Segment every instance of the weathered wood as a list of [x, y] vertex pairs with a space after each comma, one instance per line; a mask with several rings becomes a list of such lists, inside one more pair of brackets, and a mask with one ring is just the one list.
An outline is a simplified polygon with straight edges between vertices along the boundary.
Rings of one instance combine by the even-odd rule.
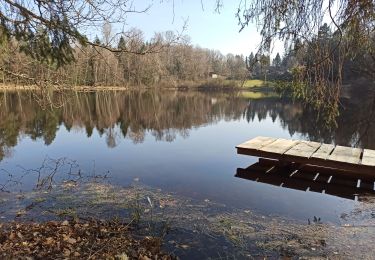
[[312, 155], [311, 154], [311, 158], [314, 158], [326, 160], [331, 153], [335, 147], [334, 145], [330, 144], [322, 144], [318, 150]]
[[257, 150], [277, 140], [276, 138], [268, 137], [264, 137], [260, 136], [246, 142], [239, 145], [236, 147], [239, 148], [253, 149]]
[[364, 149], [363, 154], [362, 162], [360, 162], [364, 165], [371, 166], [375, 166], [375, 152], [374, 150]]
[[361, 159], [362, 149], [349, 147], [337, 146], [330, 144], [322, 144], [314, 142], [291, 140], [261, 137], [237, 146], [237, 153], [247, 155], [277, 160], [279, 161], [279, 166], [286, 166], [293, 162], [295, 166], [299, 164], [299, 168], [309, 165], [313, 167], [322, 167], [321, 171], [331, 171], [332, 169], [341, 171], [337, 174], [348, 176], [352, 175], [361, 175], [361, 178], [368, 180], [375, 178], [375, 151], [366, 149], [363, 154], [363, 159]]
[[353, 164], [359, 164], [362, 150], [363, 149], [340, 146], [336, 146], [334, 150], [330, 156], [329, 155], [328, 160], [338, 162], [343, 162]]
[[315, 142], [301, 141], [293, 147], [286, 152], [285, 155], [296, 156], [302, 157], [309, 158], [316, 152], [321, 145], [320, 143]]
[[299, 143], [299, 141], [296, 141], [284, 139], [277, 139], [276, 141], [269, 144], [260, 148], [259, 150], [266, 152], [270, 152], [280, 154], [282, 155], [283, 154], [293, 147]]

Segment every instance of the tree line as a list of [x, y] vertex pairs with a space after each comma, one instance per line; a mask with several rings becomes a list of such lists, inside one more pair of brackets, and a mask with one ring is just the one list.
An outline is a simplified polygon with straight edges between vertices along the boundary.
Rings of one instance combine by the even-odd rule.
[[[102, 38], [96, 37], [93, 45], [74, 45], [73, 52], [74, 62], [59, 66], [55, 63], [38, 60], [22, 52], [22, 43], [16, 40], [6, 41], [1, 44], [0, 65], [0, 81], [4, 84], [14, 83], [23, 84], [29, 84], [35, 82], [50, 82], [56, 84], [74, 86], [80, 85], [89, 86], [131, 86], [165, 84], [177, 84], [182, 82], [207, 80], [213, 72], [223, 78], [236, 79], [243, 79], [247, 74], [246, 64], [243, 56], [230, 54], [224, 55], [218, 51], [202, 48], [191, 44], [188, 36], [179, 37], [176, 33], [169, 31], [162, 33], [156, 33], [152, 39], [146, 41], [142, 31], [138, 29], [133, 29], [122, 35], [114, 42], [109, 41], [114, 38], [111, 34], [110, 25], [104, 24]], [[112, 50], [107, 47], [112, 45], [115, 50], [132, 50], [132, 53]], [[144, 55], [139, 53], [152, 48], [155, 50]], [[177, 37], [180, 41], [174, 41]]]
[[[364, 51], [374, 60], [375, 43], [374, 38], [375, 14], [375, 4], [373, 0], [332, 0], [327, 2], [322, 0], [304, 0], [298, 1], [282, 0], [260, 0], [258, 1], [239, 1], [236, 16], [238, 20], [240, 31], [252, 23], [256, 25], [262, 38], [261, 44], [256, 56], [260, 58], [269, 54], [273, 42], [276, 38], [284, 41], [286, 48], [295, 48], [302, 43], [308, 48], [312, 57], [316, 58], [318, 62], [310, 63], [297, 73], [293, 80], [310, 88], [310, 92], [318, 99], [324, 97], [320, 94], [325, 91], [336, 93], [342, 82], [341, 73], [343, 69], [343, 58], [352, 58]], [[125, 35], [125, 43], [118, 47], [106, 38], [100, 43], [88, 37], [87, 32], [105, 24], [105, 36], [109, 35], [110, 24], [125, 25], [127, 16], [133, 14], [145, 12], [151, 7], [152, 2], [145, 1], [145, 9], [136, 9], [132, 0], [110, 0], [102, 1], [98, 0], [88, 1], [83, 0], [69, 1], [51, 1], [33, 0], [15, 1], [5, 0], [0, 7], [0, 44], [8, 43], [16, 40], [19, 44], [19, 51], [40, 62], [45, 62], [58, 68], [75, 60], [76, 55], [76, 48], [99, 47], [117, 54], [132, 54], [141, 55], [158, 52], [163, 45], [158, 37], [148, 43], [138, 44], [136, 39], [126, 39], [133, 32], [120, 32]], [[329, 21], [330, 28], [334, 29], [337, 41], [334, 45], [323, 44], [315, 39], [325, 19]], [[220, 12], [224, 5], [225, 0], [216, 0], [216, 11]], [[168, 39], [168, 46], [179, 39], [181, 35]], [[99, 65], [95, 67], [95, 58], [86, 62], [91, 64], [95, 71]], [[125, 77], [129, 78], [136, 72], [128, 70]], [[327, 71], [337, 72], [337, 77], [332, 77]], [[13, 73], [21, 78], [27, 78], [27, 74], [21, 74]], [[3, 72], [10, 72], [6, 68], [0, 67]], [[95, 83], [97, 79], [95, 78], [86, 81]], [[99, 52], [90, 48], [86, 52]], [[134, 77], [137, 83], [143, 79]], [[103, 81], [107, 81], [108, 72]], [[150, 76], [147, 80], [155, 81]], [[128, 44], [129, 40], [135, 44]], [[178, 71], [179, 65], [174, 68]], [[89, 69], [84, 72], [88, 73]]]

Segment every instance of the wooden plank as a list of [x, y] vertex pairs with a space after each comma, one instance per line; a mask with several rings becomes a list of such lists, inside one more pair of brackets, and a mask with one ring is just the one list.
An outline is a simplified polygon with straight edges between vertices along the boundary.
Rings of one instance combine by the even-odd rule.
[[296, 156], [300, 157], [309, 158], [316, 152], [321, 145], [320, 143], [314, 142], [302, 141], [296, 145], [286, 152], [285, 155]]
[[326, 160], [333, 150], [335, 146], [331, 144], [322, 144], [318, 150], [312, 155], [311, 154], [311, 158], [321, 159]]
[[253, 149], [257, 150], [264, 146], [265, 146], [277, 140], [276, 138], [259, 136], [255, 138], [241, 144], [236, 147], [237, 148]]
[[343, 162], [351, 164], [357, 164], [360, 162], [360, 158], [362, 150], [363, 149], [340, 146], [336, 146], [336, 147], [332, 153], [328, 158], [328, 160], [338, 162]]
[[373, 166], [375, 166], [375, 150], [364, 149], [362, 161], [362, 165]]
[[266, 152], [268, 152], [282, 155], [283, 154], [300, 142], [298, 141], [296, 141], [284, 139], [277, 139], [276, 141], [269, 144], [260, 148], [259, 150]]

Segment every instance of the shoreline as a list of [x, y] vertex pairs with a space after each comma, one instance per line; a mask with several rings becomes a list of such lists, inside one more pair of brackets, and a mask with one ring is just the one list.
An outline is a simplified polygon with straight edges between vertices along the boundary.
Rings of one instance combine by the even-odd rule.
[[90, 86], [85, 85], [81, 86], [57, 85], [50, 85], [43, 88], [35, 84], [31, 85], [3, 84], [0, 83], [0, 92], [11, 91], [34, 91], [43, 90], [62, 91], [66, 90], [75, 91], [89, 92], [96, 91], [122, 91], [133, 90], [154, 89], [158, 89], [193, 90], [225, 90], [244, 91], [267, 92], [272, 91], [274, 87], [271, 87], [267, 84], [260, 84], [258, 80], [249, 80], [245, 83], [241, 82], [237, 80], [210, 80], [206, 81], [201, 81], [195, 82], [189, 81], [181, 82], [177, 84], [168, 84], [162, 83], [158, 85], [153, 85], [147, 86], [143, 85], [137, 86], [108, 86], [104, 85]]
[[[46, 89], [56, 91], [68, 90], [81, 91], [87, 92], [92, 91], [102, 91], [109, 90], [114, 91], [112, 90], [119, 91], [129, 90], [133, 88], [131, 88], [124, 86], [98, 86], [94, 87], [90, 86], [54, 86], [45, 88]], [[0, 84], [0, 91], [4, 92], [5, 91], [34, 91], [41, 90], [41, 87], [40, 87], [36, 85], [8, 85]]]

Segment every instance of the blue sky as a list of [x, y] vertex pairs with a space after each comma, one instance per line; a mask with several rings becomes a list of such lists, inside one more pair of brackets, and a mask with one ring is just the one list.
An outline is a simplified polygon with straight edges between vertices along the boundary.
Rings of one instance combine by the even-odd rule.
[[[129, 14], [126, 26], [128, 28], [135, 27], [141, 29], [145, 34], [145, 38], [151, 38], [155, 32], [171, 30], [178, 31], [182, 28], [184, 21], [188, 19], [186, 34], [191, 37], [191, 44], [206, 48], [219, 50], [224, 54], [230, 53], [237, 54], [249, 55], [251, 51], [255, 52], [260, 41], [260, 37], [256, 30], [255, 25], [252, 25], [246, 28], [240, 33], [235, 15], [239, 1], [227, 0], [223, 1], [224, 5], [220, 13], [215, 12], [215, 6], [216, 0], [202, 0], [203, 4], [203, 10], [201, 0], [175, 0], [173, 6], [173, 0], [154, 0], [152, 6], [148, 12], [143, 14]], [[146, 6], [136, 2], [135, 7], [140, 9]], [[282, 51], [282, 45], [278, 44], [275, 48], [276, 51]]]

